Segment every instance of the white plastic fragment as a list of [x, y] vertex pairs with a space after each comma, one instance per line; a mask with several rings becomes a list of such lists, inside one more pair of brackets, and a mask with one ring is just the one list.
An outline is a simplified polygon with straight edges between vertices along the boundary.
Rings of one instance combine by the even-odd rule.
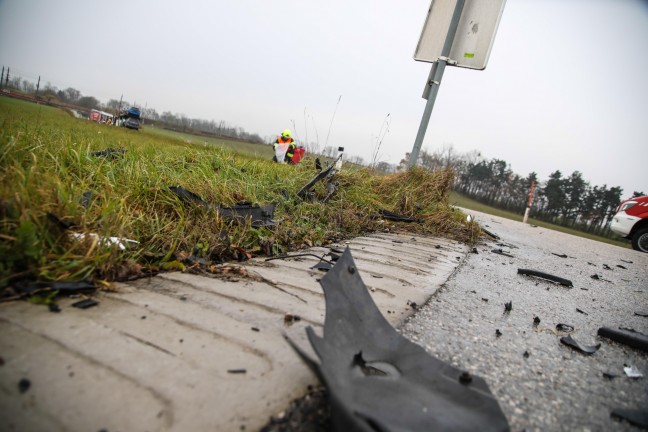
[[108, 238], [100, 236], [94, 233], [84, 234], [86, 233], [70, 233], [71, 237], [79, 241], [83, 241], [87, 238], [96, 238], [101, 245], [117, 245], [121, 250], [125, 250], [128, 244], [139, 244], [139, 242], [134, 240], [116, 237], [108, 237]]
[[624, 371], [629, 378], [643, 378], [643, 374], [634, 366], [629, 366], [631, 367], [624, 367]]

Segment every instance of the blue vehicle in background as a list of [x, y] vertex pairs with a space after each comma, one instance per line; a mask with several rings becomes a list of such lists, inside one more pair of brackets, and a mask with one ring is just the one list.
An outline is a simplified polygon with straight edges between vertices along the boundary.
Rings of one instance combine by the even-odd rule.
[[135, 107], [131, 107], [121, 112], [117, 120], [117, 125], [120, 126], [136, 130], [139, 130], [141, 126], [141, 111]]

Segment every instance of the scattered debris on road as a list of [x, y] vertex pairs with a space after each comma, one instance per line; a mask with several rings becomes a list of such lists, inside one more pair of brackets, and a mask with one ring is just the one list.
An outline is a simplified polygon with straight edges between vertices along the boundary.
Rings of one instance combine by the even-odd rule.
[[560, 342], [577, 350], [585, 354], [590, 355], [595, 353], [600, 348], [601, 344], [599, 343], [592, 346], [584, 345], [575, 340], [571, 335], [561, 337]]
[[612, 340], [617, 342], [643, 351], [648, 353], [648, 336], [633, 329], [623, 328], [614, 329], [607, 327], [601, 327], [598, 331], [598, 335]]
[[518, 274], [537, 277], [543, 279], [550, 281], [555, 282], [563, 286], [569, 287], [573, 287], [572, 281], [550, 274], [535, 270], [529, 269], [518, 269]]

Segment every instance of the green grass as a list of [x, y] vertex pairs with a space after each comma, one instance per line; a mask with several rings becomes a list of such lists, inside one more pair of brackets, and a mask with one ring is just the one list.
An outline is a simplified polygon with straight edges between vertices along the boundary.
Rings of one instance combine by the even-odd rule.
[[200, 136], [187, 133], [174, 131], [153, 126], [144, 125], [141, 131], [142, 135], [148, 135], [175, 140], [189, 144], [224, 147], [228, 148], [236, 153], [255, 158], [272, 160], [274, 153], [271, 145], [267, 145], [245, 142], [223, 138], [219, 138]]
[[[449, 195], [449, 201], [452, 205], [493, 215], [504, 218], [522, 222], [523, 218], [523, 214], [519, 214], [495, 208], [484, 204], [464, 196], [452, 190]], [[606, 243], [627, 248], [631, 247], [630, 243], [619, 240], [615, 240], [608, 238], [587, 233], [566, 227], [553, 224], [529, 217], [528, 223], [552, 230]]]
[[[265, 147], [253, 144], [248, 147], [262, 150], [248, 151], [243, 144], [212, 141], [205, 145], [203, 139], [147, 128], [140, 132], [76, 119], [63, 111], [0, 96], [0, 291], [22, 280], [119, 280], [158, 271], [164, 268], [183, 269], [188, 256], [195, 254], [214, 264], [244, 257], [279, 254], [376, 231], [406, 229], [426, 234], [447, 236], [467, 242], [475, 241], [479, 233], [477, 225], [465, 223], [465, 217], [448, 205], [447, 198], [453, 174], [447, 171], [434, 173], [420, 169], [387, 176], [375, 175], [367, 169], [347, 165], [338, 176], [339, 189], [327, 204], [300, 200], [295, 194], [316, 173], [311, 155], [301, 165], [291, 166], [272, 163]], [[221, 217], [215, 206], [230, 206], [242, 200], [261, 204], [276, 203], [275, 227], [257, 228]], [[375, 217], [380, 208], [425, 220], [420, 224], [394, 224]], [[209, 207], [183, 202], [170, 190], [169, 186], [182, 186], [214, 205]], [[98, 239], [114, 237], [138, 241], [124, 250]], [[109, 148], [126, 150], [122, 157], [111, 159], [91, 154]], [[314, 189], [321, 198], [326, 192], [321, 184]], [[84, 234], [85, 240], [74, 239], [70, 233]]]

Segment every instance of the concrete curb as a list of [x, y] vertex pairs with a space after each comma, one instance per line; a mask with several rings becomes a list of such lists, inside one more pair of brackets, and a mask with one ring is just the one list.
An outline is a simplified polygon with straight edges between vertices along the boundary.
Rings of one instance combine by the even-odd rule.
[[[97, 431], [226, 431], [257, 430], [318, 380], [285, 341], [286, 334], [309, 351], [304, 328], [310, 324], [320, 334], [324, 318], [324, 297], [318, 281], [324, 273], [310, 268], [319, 260], [310, 256], [270, 261], [257, 259], [247, 262], [237, 271], [214, 278], [174, 272], [119, 285], [117, 291], [95, 295], [100, 305], [84, 310], [69, 307], [74, 300], [65, 298], [59, 303], [63, 310], [59, 315], [23, 302], [0, 304], [0, 406], [5, 414], [0, 420], [0, 430]], [[409, 303], [423, 304], [449, 277], [469, 251], [467, 247], [451, 240], [402, 234], [385, 234], [360, 237], [348, 242], [363, 279], [381, 312], [396, 327], [414, 312]], [[18, 383], [22, 378], [32, 383], [28, 391], [20, 392]], [[312, 248], [309, 252], [322, 256], [329, 248]], [[286, 324], [286, 313], [301, 318]]]

